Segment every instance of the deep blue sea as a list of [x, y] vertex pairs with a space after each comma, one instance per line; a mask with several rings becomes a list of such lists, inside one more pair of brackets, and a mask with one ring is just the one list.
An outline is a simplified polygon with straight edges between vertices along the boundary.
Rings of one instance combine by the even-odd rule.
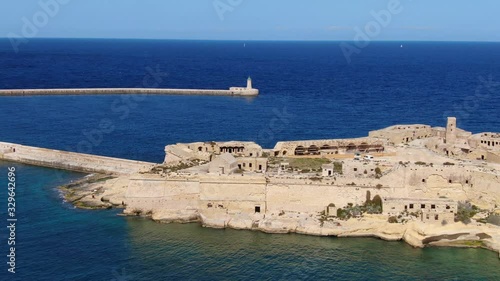
[[[171, 143], [216, 140], [250, 140], [270, 149], [279, 140], [356, 137], [367, 135], [368, 131], [400, 123], [420, 123], [444, 127], [446, 116], [456, 116], [460, 127], [475, 132], [500, 131], [500, 43], [372, 42], [348, 63], [339, 48], [339, 42], [246, 42], [58, 39], [32, 39], [15, 54], [8, 40], [0, 40], [0, 88], [130, 87], [207, 88], [221, 89], [245, 85], [247, 76], [251, 76], [255, 87], [261, 89], [261, 96], [254, 98], [184, 96], [119, 96], [0, 97], [0, 141], [156, 162], [162, 162], [164, 146]], [[17, 274], [7, 274], [7, 230], [0, 225], [0, 280], [320, 280], [500, 280], [499, 254], [477, 249], [414, 249], [401, 242], [386, 242], [374, 239], [344, 239], [311, 237], [298, 235], [267, 235], [259, 232], [204, 229], [195, 224], [183, 225], [163, 225], [140, 219], [119, 217], [117, 211], [79, 211], [62, 201], [56, 187], [84, 175], [14, 164], [18, 168], [17, 183], [18, 224], [17, 233]], [[6, 226], [7, 190], [7, 163], [0, 163], [0, 219]], [[111, 129], [103, 129], [102, 123], [112, 125]]]

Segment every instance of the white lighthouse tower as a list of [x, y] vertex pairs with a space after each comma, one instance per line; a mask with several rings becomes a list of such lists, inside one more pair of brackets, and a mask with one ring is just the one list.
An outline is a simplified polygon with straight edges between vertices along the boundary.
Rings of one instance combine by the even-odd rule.
[[247, 89], [252, 89], [253, 88], [252, 85], [252, 81], [251, 77], [248, 77], [247, 82]]

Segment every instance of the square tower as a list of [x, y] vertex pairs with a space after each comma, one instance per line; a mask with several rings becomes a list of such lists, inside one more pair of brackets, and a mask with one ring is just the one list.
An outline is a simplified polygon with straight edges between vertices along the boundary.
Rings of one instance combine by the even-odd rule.
[[448, 144], [454, 144], [456, 140], [457, 130], [457, 125], [456, 117], [448, 117], [447, 120], [446, 134], [445, 138], [445, 142]]

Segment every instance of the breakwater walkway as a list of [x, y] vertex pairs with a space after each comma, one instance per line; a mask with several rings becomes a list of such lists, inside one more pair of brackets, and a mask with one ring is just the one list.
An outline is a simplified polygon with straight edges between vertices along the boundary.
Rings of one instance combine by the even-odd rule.
[[148, 88], [91, 88], [69, 89], [6, 89], [0, 90], [0, 96], [42, 96], [65, 95], [112, 95], [135, 94], [158, 95], [194, 95], [217, 96], [240, 96], [247, 97], [259, 95], [259, 90], [254, 88], [253, 88], [250, 76], [247, 81], [247, 87], [232, 87], [227, 90], [188, 89], [170, 89]]
[[109, 95], [136, 94], [159, 95], [195, 95], [218, 96], [257, 96], [260, 92], [256, 89], [245, 89], [247, 88], [224, 90], [213, 90], [191, 89], [165, 89], [143, 88], [82, 88], [80, 89], [16, 89], [0, 90], [0, 96], [46, 96], [69, 95]]
[[71, 152], [49, 149], [21, 145], [10, 143], [0, 142], [0, 160], [4, 160], [45, 167], [90, 173], [98, 173], [118, 175], [124, 175], [131, 174], [151, 169], [155, 163], [130, 160]]

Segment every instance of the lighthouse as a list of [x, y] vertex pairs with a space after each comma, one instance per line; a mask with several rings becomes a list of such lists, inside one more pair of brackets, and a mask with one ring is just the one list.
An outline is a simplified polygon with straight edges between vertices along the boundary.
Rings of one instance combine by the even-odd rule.
[[248, 77], [247, 82], [247, 89], [252, 89], [253, 88], [252, 85], [252, 81], [251, 77]]

